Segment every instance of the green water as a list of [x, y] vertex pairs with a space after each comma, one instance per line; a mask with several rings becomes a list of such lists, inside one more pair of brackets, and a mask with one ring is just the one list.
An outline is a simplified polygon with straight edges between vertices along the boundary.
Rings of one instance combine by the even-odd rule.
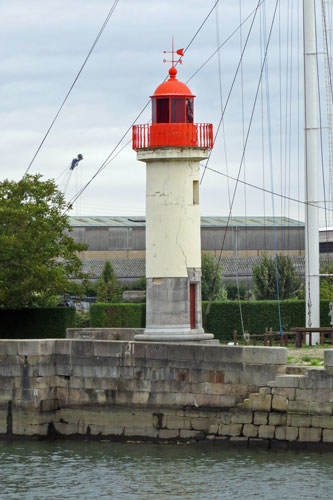
[[89, 499], [150, 500], [249, 499], [333, 499], [333, 453], [271, 451], [214, 447], [205, 445], [182, 446], [81, 441], [0, 441], [0, 499]]

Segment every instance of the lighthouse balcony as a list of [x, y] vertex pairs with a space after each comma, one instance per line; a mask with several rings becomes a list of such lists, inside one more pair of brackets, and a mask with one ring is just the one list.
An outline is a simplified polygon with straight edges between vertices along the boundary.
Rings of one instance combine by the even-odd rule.
[[213, 129], [212, 124], [202, 123], [197, 124], [189, 123], [155, 123], [151, 124], [133, 125], [132, 145], [134, 150], [163, 148], [168, 147], [182, 147], [180, 148], [190, 147], [206, 149], [212, 149], [213, 145]]

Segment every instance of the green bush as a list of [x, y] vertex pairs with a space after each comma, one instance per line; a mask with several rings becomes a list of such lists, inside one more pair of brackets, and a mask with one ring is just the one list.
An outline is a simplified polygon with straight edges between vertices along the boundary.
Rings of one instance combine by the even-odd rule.
[[51, 338], [66, 338], [66, 328], [73, 328], [75, 325], [75, 316], [76, 312], [74, 307], [56, 307], [52, 308], [26, 308], [17, 310], [7, 309], [0, 309], [0, 338], [5, 339], [28, 339]]
[[75, 327], [80, 328], [89, 328], [90, 326], [90, 317], [89, 312], [85, 312], [81, 311], [83, 312], [77, 312], [76, 315], [75, 323]]
[[[209, 314], [206, 317], [205, 313], [208, 302], [203, 302], [203, 318], [204, 328], [207, 333], [212, 333], [223, 342], [232, 341], [233, 337], [233, 331], [237, 329], [238, 335], [242, 335], [242, 329], [239, 302], [212, 302]], [[266, 327], [271, 328], [275, 331], [279, 331], [279, 322], [277, 301], [250, 301], [240, 303], [243, 317], [244, 329], [251, 333], [263, 334]], [[286, 300], [280, 302], [282, 329], [287, 332], [291, 327], [305, 326], [305, 302], [302, 300]], [[329, 301], [322, 299], [321, 304], [320, 318], [321, 326], [329, 326], [330, 319], [328, 315], [329, 309]]]
[[208, 253], [202, 253], [202, 263], [201, 267], [202, 275], [201, 280], [202, 300], [227, 300], [227, 294], [226, 290], [223, 285], [222, 274], [222, 265], [218, 265], [218, 261], [216, 259], [212, 254]]
[[266, 254], [264, 254], [259, 262], [253, 266], [252, 270], [254, 285], [254, 295], [257, 300], [277, 300], [277, 294], [276, 271], [278, 272], [279, 296], [280, 299], [290, 299], [298, 297], [299, 294], [303, 288], [301, 279], [290, 257], [288, 256], [278, 255], [275, 263], [275, 258], [271, 257]]
[[228, 281], [230, 282], [227, 282], [225, 287], [227, 292], [227, 299], [230, 300], [246, 300], [248, 299], [250, 295], [250, 291], [249, 290], [244, 283], [240, 282], [239, 282], [238, 286], [236, 282]]
[[90, 305], [90, 326], [94, 328], [99, 327], [105, 327], [110, 328], [114, 327], [131, 328], [144, 328], [145, 324], [145, 304], [118, 303], [114, 304], [106, 303], [98, 303]]
[[145, 291], [146, 289], [146, 278], [144, 277], [142, 277], [135, 281], [131, 287], [132, 290], [141, 290]]
[[[90, 306], [90, 327], [108, 327], [145, 328], [145, 304], [115, 304], [97, 303]], [[209, 314], [205, 315], [208, 302], [203, 302], [203, 320], [204, 328], [207, 333], [212, 333], [223, 342], [233, 341], [233, 331], [237, 330], [239, 337], [242, 333], [239, 303], [235, 301], [223, 302], [212, 302]], [[244, 325], [244, 329], [251, 333], [264, 334], [266, 326], [274, 331], [279, 331], [279, 325], [277, 301], [243, 301], [241, 305]], [[280, 302], [282, 327], [284, 331], [288, 331], [291, 327], [305, 326], [305, 302], [301, 300], [286, 300]], [[321, 300], [321, 326], [329, 326], [330, 317], [328, 316], [329, 308], [329, 301]]]
[[120, 287], [117, 282], [116, 275], [113, 267], [110, 261], [106, 261], [100, 278], [97, 284], [97, 302], [120, 302], [121, 300], [122, 291]]

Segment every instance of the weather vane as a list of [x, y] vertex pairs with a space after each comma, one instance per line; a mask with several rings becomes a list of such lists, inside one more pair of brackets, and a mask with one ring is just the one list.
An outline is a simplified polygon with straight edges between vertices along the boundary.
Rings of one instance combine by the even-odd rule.
[[[170, 51], [163, 51], [164, 54], [171, 53], [172, 55], [172, 60], [163, 59], [163, 63], [170, 62], [172, 63], [172, 67], [174, 67], [176, 62], [177, 63], [183, 64], [182, 63], [182, 59], [180, 58], [184, 56], [184, 49], [179, 49], [175, 51], [174, 48], [174, 37], [172, 37], [172, 50]], [[181, 57], [176, 61], [175, 61], [175, 54], [179, 55]]]

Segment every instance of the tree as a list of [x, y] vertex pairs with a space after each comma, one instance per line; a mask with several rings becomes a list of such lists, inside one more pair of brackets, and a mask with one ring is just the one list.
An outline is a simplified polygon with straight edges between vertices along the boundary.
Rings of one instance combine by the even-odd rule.
[[[333, 296], [333, 276], [321, 276], [320, 279], [320, 298], [322, 299], [326, 299], [331, 301]], [[331, 275], [333, 274], [333, 263], [327, 258], [320, 266], [320, 274], [324, 274]]]
[[218, 263], [216, 259], [212, 254], [204, 253], [202, 256], [202, 263], [201, 267], [202, 273], [201, 283], [202, 291], [202, 300], [226, 300], [227, 296], [226, 290], [223, 286], [222, 277], [222, 265], [218, 266]]
[[133, 290], [139, 290], [146, 291], [146, 277], [142, 277], [133, 283], [133, 284], [131, 288]]
[[110, 261], [106, 261], [100, 278], [97, 285], [97, 302], [118, 302], [120, 299], [121, 291], [121, 287], [118, 285], [114, 269]]
[[67, 293], [74, 286], [70, 281], [71, 276], [81, 277], [81, 261], [77, 255], [79, 251], [86, 249], [86, 245], [78, 244], [65, 232], [70, 232], [71, 228], [68, 216], [64, 214], [66, 204], [63, 194], [58, 190], [54, 180], [41, 180], [42, 175], [38, 174], [33, 176], [27, 175], [19, 182], [5, 180], [0, 183], [0, 307], [17, 309], [25, 307], [49, 305], [56, 296]]
[[249, 291], [243, 282], [235, 282], [229, 281], [226, 285], [227, 296], [228, 300], [247, 300], [249, 297]]
[[[276, 267], [275, 258], [272, 258], [265, 254], [259, 263], [253, 266], [252, 272], [254, 284], [254, 295], [257, 300], [272, 300], [277, 299], [276, 274]], [[285, 299], [292, 298], [297, 296], [302, 287], [302, 282], [290, 257], [278, 255], [277, 258], [278, 282], [279, 288], [279, 299]]]

